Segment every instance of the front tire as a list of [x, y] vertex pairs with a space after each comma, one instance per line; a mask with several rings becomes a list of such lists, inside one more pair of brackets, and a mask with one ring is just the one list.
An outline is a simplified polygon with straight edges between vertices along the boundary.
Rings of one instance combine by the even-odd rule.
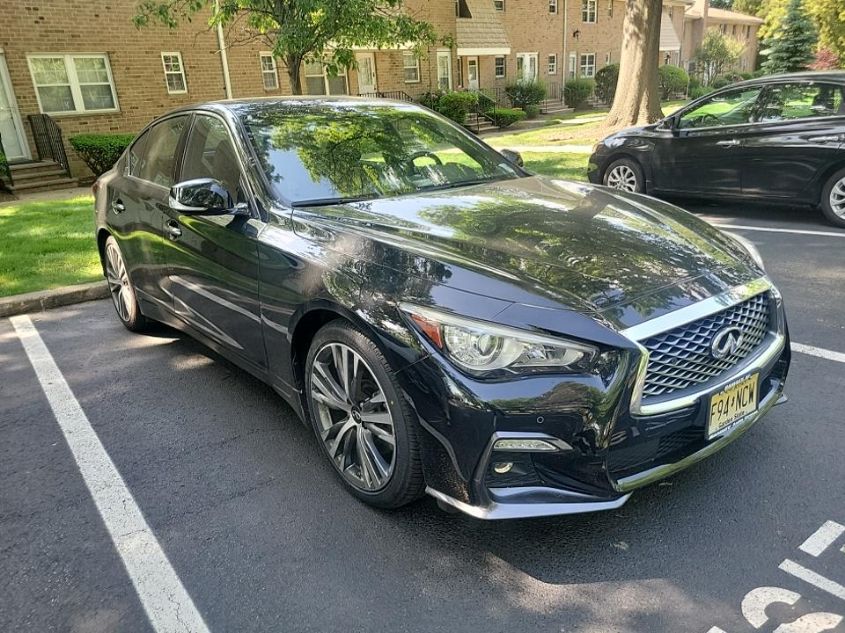
[[326, 324], [316, 335], [306, 358], [305, 379], [306, 399], [310, 420], [324, 452], [347, 488], [354, 495], [372, 506], [394, 509], [411, 502], [422, 496], [424, 485], [416, 422], [392, 374], [392, 369], [374, 342], [358, 329], [341, 319]]
[[645, 190], [645, 181], [643, 171], [640, 165], [634, 160], [627, 158], [620, 158], [610, 163], [604, 173], [603, 180], [603, 184], [612, 188], [633, 193], [643, 193]]
[[142, 332], [149, 328], [150, 323], [142, 313], [121, 252], [117, 242], [113, 236], [108, 236], [104, 248], [104, 260], [106, 277], [115, 310], [122, 324], [129, 330], [133, 332]]
[[841, 169], [832, 175], [823, 188], [821, 200], [821, 209], [826, 218], [833, 224], [839, 227], [845, 227], [845, 169]]

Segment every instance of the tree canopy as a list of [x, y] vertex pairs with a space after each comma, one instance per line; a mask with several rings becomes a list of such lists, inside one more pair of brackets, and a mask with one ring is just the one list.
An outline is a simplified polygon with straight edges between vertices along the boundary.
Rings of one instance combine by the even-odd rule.
[[700, 46], [696, 49], [694, 58], [703, 70], [705, 84], [708, 85], [726, 69], [736, 63], [744, 49], [744, 45], [735, 38], [724, 34], [717, 28], [710, 28], [706, 32]]
[[139, 28], [156, 21], [172, 28], [204, 9], [211, 9], [210, 26], [239, 27], [235, 37], [238, 42], [261, 39], [286, 66], [293, 94], [302, 94], [300, 71], [303, 62], [318, 61], [325, 65], [329, 74], [337, 74], [338, 70], [355, 65], [354, 48], [359, 47], [425, 46], [435, 43], [436, 35], [432, 25], [403, 11], [403, 0], [141, 0], [134, 21]]
[[763, 43], [764, 49], [763, 53], [768, 57], [761, 67], [768, 73], [777, 73], [790, 72], [806, 69], [814, 61], [816, 46], [818, 40], [816, 28], [812, 20], [804, 9], [802, 0], [789, 0], [786, 13], [780, 25]]

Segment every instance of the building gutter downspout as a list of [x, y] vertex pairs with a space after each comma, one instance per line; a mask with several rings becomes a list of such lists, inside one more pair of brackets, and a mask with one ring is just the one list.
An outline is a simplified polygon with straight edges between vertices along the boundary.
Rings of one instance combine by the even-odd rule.
[[568, 35], [568, 0], [563, 0], [563, 59], [561, 60], [562, 74], [562, 79], [560, 89], [561, 102], [565, 106], [567, 105], [565, 101], [565, 85], [568, 77], [569, 67], [569, 63], [567, 47]]
[[[216, 27], [218, 44], [220, 53], [226, 99], [233, 99], [226, 44], [222, 24], [218, 23]], [[219, 0], [215, 0], [215, 13], [220, 13]]]

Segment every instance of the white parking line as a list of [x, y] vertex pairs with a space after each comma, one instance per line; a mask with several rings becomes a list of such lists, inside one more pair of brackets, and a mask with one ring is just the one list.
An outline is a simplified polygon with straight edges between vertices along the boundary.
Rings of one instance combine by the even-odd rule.
[[804, 541], [799, 547], [800, 550], [813, 556], [818, 557], [822, 553], [840, 537], [845, 533], [845, 526], [833, 521], [826, 521], [818, 530]]
[[789, 559], [785, 559], [779, 566], [781, 570], [794, 576], [799, 579], [809, 583], [822, 590], [845, 601], [845, 587], [840, 584], [821, 575]]
[[792, 351], [814, 356], [833, 361], [843, 363], [845, 363], [845, 353], [838, 352], [817, 347], [796, 343], [791, 343], [791, 347]]
[[208, 633], [208, 628], [143, 516], [134, 499], [29, 317], [25, 315], [10, 318], [90, 493], [154, 629], [159, 632]]
[[822, 231], [794, 229], [787, 229], [768, 227], [764, 227], [744, 225], [723, 224], [716, 222], [711, 222], [712, 225], [718, 228], [731, 229], [737, 229], [766, 232], [785, 233], [845, 238], [845, 232]]

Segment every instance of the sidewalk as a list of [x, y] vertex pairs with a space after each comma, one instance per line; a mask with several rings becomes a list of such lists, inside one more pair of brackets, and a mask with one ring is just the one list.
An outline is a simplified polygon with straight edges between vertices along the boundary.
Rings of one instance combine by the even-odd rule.
[[573, 145], [569, 144], [553, 145], [515, 145], [504, 143], [496, 143], [494, 139], [489, 144], [496, 149], [507, 149], [522, 153], [567, 153], [592, 154], [592, 145]]
[[91, 187], [76, 187], [22, 194], [16, 198], [4, 198], [0, 199], [0, 207], [11, 206], [33, 202], [37, 202], [55, 200], [63, 200], [83, 196], [92, 196]]

